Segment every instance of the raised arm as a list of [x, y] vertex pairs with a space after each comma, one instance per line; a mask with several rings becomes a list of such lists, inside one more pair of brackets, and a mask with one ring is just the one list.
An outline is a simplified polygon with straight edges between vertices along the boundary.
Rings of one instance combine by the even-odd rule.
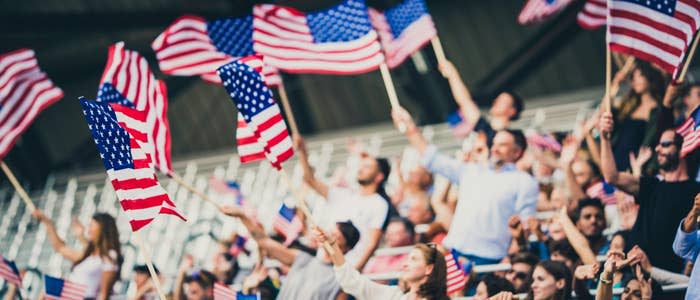
[[98, 300], [108, 300], [112, 292], [114, 285], [118, 278], [118, 274], [116, 270], [114, 271], [103, 271], [101, 278], [100, 286], [97, 297]]
[[603, 112], [600, 119], [599, 126], [599, 130], [601, 134], [601, 171], [606, 181], [611, 184], [632, 195], [637, 195], [639, 191], [639, 178], [636, 177], [628, 173], [618, 172], [614, 158], [610, 139], [613, 129], [613, 117], [611, 112]]
[[700, 194], [697, 194], [694, 200], [694, 205], [682, 222], [677, 232], [673, 245], [673, 249], [676, 255], [688, 260], [693, 260], [700, 252], [700, 235], [698, 232], [697, 220], [700, 215]]
[[317, 179], [314, 174], [314, 171], [310, 164], [308, 160], [308, 154], [304, 140], [300, 135], [294, 135], [293, 138], [295, 147], [299, 158], [299, 162], [302, 166], [304, 177], [304, 181], [312, 188], [324, 198], [327, 198], [329, 189], [327, 184]]
[[60, 238], [57, 232], [54, 223], [39, 209], [37, 209], [32, 212], [33, 217], [37, 219], [46, 226], [47, 235], [52, 246], [55, 250], [65, 258], [74, 263], [81, 259], [82, 253], [78, 250], [66, 245], [65, 241]]
[[478, 107], [474, 101], [467, 87], [464, 83], [458, 71], [451, 61], [446, 61], [439, 65], [439, 68], [443, 76], [448, 80], [453, 96], [468, 124], [475, 125], [480, 117], [481, 113]]
[[565, 172], [567, 186], [570, 194], [570, 202], [568, 206], [573, 209], [577, 206], [578, 201], [586, 196], [585, 192], [576, 181], [572, 166], [575, 160], [577, 152], [579, 148], [577, 140], [571, 136], [569, 136], [564, 140], [559, 162], [560, 168]]
[[582, 262], [587, 265], [591, 265], [597, 263], [597, 260], [595, 255], [591, 249], [590, 245], [584, 235], [577, 229], [575, 225], [569, 217], [567, 213], [567, 209], [564, 207], [560, 212], [559, 216], [559, 220], [566, 235], [567, 239], [571, 245], [580, 257]]
[[297, 250], [287, 248], [283, 245], [267, 236], [264, 231], [263, 228], [244, 213], [243, 209], [237, 206], [229, 205], [224, 205], [220, 207], [220, 211], [226, 215], [233, 217], [239, 218], [243, 224], [245, 226], [261, 248], [266, 251], [272, 257], [286, 265], [292, 265], [298, 253]]
[[426, 167], [430, 172], [444, 176], [454, 183], [458, 183], [463, 169], [464, 164], [452, 158], [439, 154], [436, 147], [428, 144], [418, 129], [409, 113], [404, 109], [400, 107], [396, 107], [392, 109], [392, 117], [396, 127], [400, 130], [405, 129], [404, 133], [412, 146], [421, 154], [424, 167]]

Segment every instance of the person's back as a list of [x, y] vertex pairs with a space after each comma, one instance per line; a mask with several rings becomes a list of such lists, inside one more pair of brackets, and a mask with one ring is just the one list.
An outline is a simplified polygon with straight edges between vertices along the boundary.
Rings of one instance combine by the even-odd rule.
[[670, 246], [673, 242], [674, 236], [680, 222], [693, 205], [692, 199], [700, 190], [700, 184], [691, 179], [676, 182], [662, 181], [655, 177], [641, 177], [639, 195], [634, 198], [639, 205], [638, 217], [631, 231], [628, 245], [638, 245], [646, 252], [654, 266], [674, 272], [680, 272], [683, 267], [683, 260], [674, 255]]
[[321, 300], [334, 299], [340, 290], [340, 286], [336, 280], [332, 265], [303, 252], [299, 252], [286, 278], [281, 286], [277, 299], [307, 299], [312, 300], [316, 299]]

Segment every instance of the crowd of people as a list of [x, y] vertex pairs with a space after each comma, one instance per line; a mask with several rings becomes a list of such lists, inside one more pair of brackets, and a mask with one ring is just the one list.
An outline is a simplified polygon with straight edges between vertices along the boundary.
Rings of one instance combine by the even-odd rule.
[[[524, 101], [511, 90], [499, 94], [485, 113], [480, 110], [455, 67], [447, 61], [439, 67], [448, 82], [470, 136], [458, 156], [445, 154], [423, 137], [408, 111], [397, 107], [391, 113], [394, 122], [420, 157], [416, 162], [394, 161], [356, 150], [357, 173], [356, 182], [325, 181], [315, 175], [302, 136], [294, 136], [296, 154], [304, 172], [304, 183], [326, 201], [328, 224], [317, 224], [297, 208], [297, 214], [307, 223], [301, 238], [286, 246], [281, 237], [269, 234], [246, 208], [224, 204], [221, 213], [240, 220], [257, 247], [258, 262], [252, 270], [241, 269], [236, 256], [247, 255], [235, 241], [236, 237], [220, 241], [207, 271], [190, 256], [184, 256], [168, 297], [192, 300], [213, 299], [215, 283], [239, 287], [244, 294], [257, 294], [263, 299], [446, 299], [451, 296], [472, 296], [476, 299], [674, 299], [700, 299], [700, 268], [695, 264], [700, 250], [700, 190], [697, 153], [681, 156], [683, 138], [675, 130], [700, 102], [700, 84], [672, 84], [667, 75], [651, 65], [638, 60], [632, 67], [621, 68], [613, 80], [613, 90], [628, 90], [612, 99], [612, 112], [601, 106], [571, 132], [540, 133], [556, 143], [544, 146], [511, 125], [524, 109]], [[86, 230], [76, 224], [73, 231], [84, 248], [72, 249], [59, 237], [51, 220], [38, 210], [32, 215], [43, 224], [54, 249], [73, 264], [70, 279], [88, 285], [87, 299], [108, 299], [123, 265], [114, 217], [96, 213]], [[468, 281], [463, 290], [448, 296], [446, 254], [455, 255]], [[135, 299], [158, 299], [144, 265], [134, 268]], [[479, 266], [509, 263], [509, 270], [478, 274]], [[371, 281], [369, 274], [400, 272], [400, 277], [382, 281]], [[376, 255], [381, 247], [411, 249], [398, 254]], [[665, 291], [661, 286], [688, 284], [687, 291]], [[280, 265], [270, 266], [262, 258], [277, 260]], [[390, 176], [396, 176], [395, 186], [387, 186]], [[622, 288], [622, 294], [613, 294], [615, 288]]]

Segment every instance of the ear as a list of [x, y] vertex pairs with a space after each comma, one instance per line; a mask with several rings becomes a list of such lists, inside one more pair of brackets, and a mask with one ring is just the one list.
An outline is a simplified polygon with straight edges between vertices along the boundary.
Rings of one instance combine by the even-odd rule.
[[376, 177], [375, 175], [374, 181], [377, 185], [378, 184], [382, 182], [384, 180], [385, 176], [384, 174], [378, 171]]
[[557, 290], [560, 290], [564, 288], [566, 284], [566, 282], [564, 278], [560, 279], [555, 282], [555, 287], [556, 285]]
[[427, 264], [426, 269], [425, 275], [428, 276], [433, 273], [434, 265], [428, 265]]

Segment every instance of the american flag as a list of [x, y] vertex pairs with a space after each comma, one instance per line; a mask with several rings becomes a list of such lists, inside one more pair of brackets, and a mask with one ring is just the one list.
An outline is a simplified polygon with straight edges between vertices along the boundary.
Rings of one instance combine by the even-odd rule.
[[681, 151], [681, 157], [685, 157], [696, 149], [700, 146], [700, 106], [694, 109], [694, 110], [685, 122], [680, 126], [675, 131], [684, 138]]
[[299, 235], [303, 229], [303, 224], [300, 219], [296, 214], [294, 209], [288, 207], [283, 203], [278, 212], [278, 214], [275, 218], [273, 225], [273, 228], [279, 233], [285, 236], [285, 246], [291, 244]]
[[617, 201], [616, 195], [616, 191], [615, 187], [603, 181], [598, 181], [586, 189], [586, 194], [588, 197], [600, 199], [605, 205], [611, 204], [615, 204]]
[[336, 6], [317, 12], [303, 13], [293, 8], [268, 4], [256, 5], [253, 9], [253, 46], [254, 51], [265, 56], [265, 62], [281, 70], [296, 73], [353, 74], [365, 73], [376, 69], [385, 61], [376, 33], [373, 29], [363, 0], [346, 0]]
[[607, 0], [587, 0], [582, 9], [577, 16], [577, 23], [583, 28], [589, 30], [597, 29], [607, 24]]
[[610, 18], [607, 37], [609, 46], [612, 51], [630, 54], [655, 64], [675, 77], [676, 73], [683, 62], [687, 49], [700, 25], [700, 1], [696, 0], [611, 0], [609, 9]]
[[448, 116], [447, 121], [450, 128], [452, 129], [452, 133], [457, 137], [464, 138], [468, 136], [473, 130], [473, 126], [467, 123], [463, 116], [461, 111], [458, 110]]
[[433, 38], [437, 33], [435, 26], [429, 13], [426, 3], [422, 0], [404, 0], [404, 1], [382, 12], [372, 8], [368, 11], [370, 19], [379, 36], [380, 41], [386, 58], [387, 65], [391, 68], [398, 66], [408, 57], [421, 48]]
[[45, 298], [49, 300], [81, 300], [83, 299], [87, 289], [87, 286], [84, 284], [75, 283], [70, 281], [57, 278], [46, 275], [44, 275]]
[[141, 145], [147, 142], [147, 133], [141, 130], [145, 127], [146, 113], [113, 103], [109, 103], [81, 100], [80, 104], [106, 170], [120, 203], [130, 220], [132, 230], [137, 231], [150, 223], [158, 214], [171, 214], [185, 220], [158, 181], [153, 169], [150, 155]]
[[464, 289], [466, 285], [466, 278], [464, 270], [458, 260], [458, 255], [453, 250], [445, 255], [446, 266], [447, 276], [447, 294], [450, 295]]
[[148, 64], [147, 60], [137, 52], [125, 49], [123, 41], [110, 46], [108, 62], [102, 76], [96, 100], [111, 103], [115, 103], [147, 112], [146, 128], [148, 139], [142, 145], [151, 155], [154, 163], [160, 171], [166, 174], [172, 173], [171, 150], [171, 141], [167, 111], [168, 102], [167, 97], [167, 91], [165, 83], [156, 79]]
[[245, 248], [248, 239], [245, 237], [241, 235], [237, 234], [233, 241], [231, 246], [229, 250], [229, 253], [234, 256], [238, 256], [239, 254], [243, 252], [247, 252]]
[[45, 73], [40, 69], [34, 51], [29, 49], [21, 49], [0, 55], [0, 159], [6, 156], [19, 137], [29, 126], [40, 112], [63, 97], [63, 93], [61, 89], [55, 86]]
[[213, 175], [210, 179], [209, 184], [210, 187], [217, 192], [223, 194], [233, 194], [236, 198], [236, 204], [241, 206], [245, 203], [244, 199], [240, 190], [240, 185], [236, 181], [230, 180], [224, 180]]
[[[247, 57], [223, 66], [217, 70], [227, 91], [239, 110], [239, 121], [244, 120], [249, 130], [248, 135], [237, 137], [238, 142], [247, 145], [259, 145], [248, 148], [239, 146], [238, 150], [243, 152], [238, 154], [242, 157], [258, 156], [261, 149], [274, 167], [280, 169], [281, 163], [292, 157], [294, 152], [291, 139], [278, 106], [273, 98], [269, 89], [265, 84], [259, 71], [260, 67], [255, 69], [249, 65], [251, 58]], [[240, 128], [237, 134], [241, 134]]]
[[259, 295], [255, 294], [249, 295], [244, 294], [240, 291], [234, 291], [229, 288], [225, 285], [218, 282], [214, 284], [214, 300], [258, 300], [260, 299]]
[[[222, 83], [216, 72], [217, 68], [239, 58], [255, 54], [253, 47], [253, 17], [249, 16], [238, 18], [231, 18], [209, 21], [197, 16], [186, 15], [179, 18], [157, 37], [151, 45], [156, 54], [160, 69], [166, 74], [181, 76], [200, 76], [203, 80], [214, 83]], [[276, 69], [270, 66], [266, 66], [263, 71], [266, 76], [266, 83], [270, 86], [280, 85], [281, 79]]]
[[7, 259], [1, 256], [0, 257], [0, 278], [6, 279], [6, 281], [19, 287], [21, 287], [21, 278], [18, 270], [14, 262]]
[[539, 149], [548, 150], [555, 152], [561, 152], [562, 146], [554, 137], [549, 134], [545, 134], [533, 133], [527, 137], [528, 144], [532, 145], [539, 148]]
[[525, 25], [541, 22], [564, 9], [568, 5], [574, 1], [571, 0], [528, 0], [518, 16], [518, 24]]

